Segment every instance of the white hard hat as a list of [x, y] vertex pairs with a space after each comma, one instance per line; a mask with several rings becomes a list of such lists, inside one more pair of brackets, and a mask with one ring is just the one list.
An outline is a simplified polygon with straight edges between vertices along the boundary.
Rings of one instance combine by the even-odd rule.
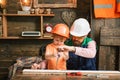
[[75, 20], [70, 30], [70, 34], [74, 36], [78, 36], [79, 37], [87, 35], [91, 30], [90, 27], [89, 23], [86, 19], [82, 18], [78, 18], [80, 19]]

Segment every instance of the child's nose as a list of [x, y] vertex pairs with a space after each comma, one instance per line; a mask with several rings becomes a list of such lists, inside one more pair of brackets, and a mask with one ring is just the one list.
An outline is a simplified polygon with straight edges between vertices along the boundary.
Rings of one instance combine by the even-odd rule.
[[61, 45], [61, 42], [58, 42], [58, 45]]
[[58, 45], [61, 45], [62, 43], [63, 42], [58, 42]]

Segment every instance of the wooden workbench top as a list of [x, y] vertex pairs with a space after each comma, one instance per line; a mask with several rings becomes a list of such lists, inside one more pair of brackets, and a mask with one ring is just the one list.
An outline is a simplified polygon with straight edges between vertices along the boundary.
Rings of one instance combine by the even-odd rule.
[[[25, 74], [22, 72], [16, 73], [16, 75], [10, 80], [120, 80], [120, 75], [118, 72], [117, 75], [115, 74], [114, 73], [116, 71], [111, 72], [112, 74], [113, 72], [113, 75], [106, 76], [108, 75], [104, 75], [100, 76], [102, 75], [98, 76], [100, 75], [96, 76], [97, 75], [93, 73], [94, 71], [91, 72], [93, 74], [78, 76], [70, 76], [69, 74], [69, 76], [65, 74], [38, 74], [32, 73], [34, 74], [29, 73], [25, 73]], [[107, 73], [110, 71], [106, 71], [108, 72], [104, 72]], [[90, 73], [90, 71], [88, 72]], [[96, 73], [96, 71], [94, 72]]]

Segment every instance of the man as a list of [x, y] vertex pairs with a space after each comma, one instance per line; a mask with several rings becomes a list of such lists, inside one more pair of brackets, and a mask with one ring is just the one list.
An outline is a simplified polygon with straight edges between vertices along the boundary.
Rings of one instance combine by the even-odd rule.
[[68, 61], [67, 67], [69, 68], [67, 69], [78, 70], [96, 70], [96, 58], [95, 60], [96, 52], [96, 42], [90, 38], [87, 37], [87, 36], [91, 30], [90, 27], [90, 26], [87, 20], [83, 18], [78, 18], [80, 19], [75, 20], [70, 30], [70, 34], [72, 35], [72, 40], [67, 41], [66, 44], [68, 45], [72, 45], [70, 46], [61, 46], [60, 45], [59, 50], [63, 51], [66, 50], [70, 52], [70, 57]]

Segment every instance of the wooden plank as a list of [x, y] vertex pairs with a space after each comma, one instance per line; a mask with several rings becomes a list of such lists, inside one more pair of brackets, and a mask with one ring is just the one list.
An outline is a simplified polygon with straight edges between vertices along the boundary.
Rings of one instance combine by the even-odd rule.
[[[3, 16], [55, 16], [55, 14], [2, 14]], [[0, 15], [1, 15], [1, 14], [0, 14]]]
[[[106, 49], [107, 56], [106, 54], [106, 58], [108, 62], [108, 63], [105, 64], [108, 65], [107, 68], [107, 70], [115, 70], [116, 64], [115, 60], [117, 59], [116, 56], [116, 52], [117, 54], [116, 49], [118, 47], [114, 46], [109, 46], [109, 53]], [[109, 57], [109, 58], [108, 59], [108, 57]]]
[[109, 26], [109, 28], [111, 27], [114, 28], [112, 27], [116, 28], [114, 27], [119, 27], [120, 22], [119, 24], [120, 20], [120, 19], [112, 18], [110, 19], [105, 19], [104, 27]]
[[7, 37], [7, 20], [5, 16], [3, 16], [3, 37]]
[[100, 45], [106, 45], [115, 46], [119, 46], [120, 44], [120, 27], [116, 27], [112, 28], [108, 27], [103, 27], [102, 29], [101, 27], [100, 40]]
[[105, 48], [107, 47], [101, 46], [100, 45], [99, 52], [99, 61], [98, 59], [99, 63], [98, 61], [99, 65], [98, 63], [98, 69], [101, 70], [105, 70], [107, 65], [106, 64], [106, 55]]
[[[22, 70], [24, 71], [23, 73], [16, 73], [14, 77], [11, 78], [11, 80], [17, 80], [15, 79], [20, 80], [29, 80], [27, 79], [32, 80], [59, 80], [57, 79], [62, 80], [119, 80], [120, 78], [120, 72], [118, 71], [108, 71], [102, 70], [104, 71], [100, 70], [93, 71], [91, 70], [39, 70], [27, 69]], [[81, 72], [83, 74], [81, 75], [77, 76], [73, 75], [75, 76], [66, 75], [66, 73], [75, 73], [77, 72]], [[57, 75], [53, 73], [65, 73], [65, 75], [57, 74]], [[25, 71], [27, 72], [28, 73], [24, 74]], [[50, 73], [48, 74], [43, 74], [45, 73]], [[49, 74], [52, 73], [52, 75]]]
[[8, 72], [4, 73], [1, 73], [0, 71], [0, 80], [7, 80]]
[[41, 23], [40, 29], [42, 38], [43, 36], [43, 26], [44, 28], [43, 20], [43, 16], [41, 16], [40, 19], [41, 19], [40, 23]]
[[48, 39], [49, 40], [54, 38], [52, 37], [18, 37], [12, 36], [14, 37], [0, 37], [0, 39]]
[[[92, 32], [91, 30], [92, 38], [98, 43], [96, 44], [100, 43], [100, 33], [101, 27], [104, 27], [105, 20], [103, 19], [94, 19], [94, 18], [90, 21], [92, 21], [91, 26], [91, 28]], [[94, 16], [94, 15], [93, 14], [93, 16]]]
[[42, 75], [36, 74], [38, 75], [34, 74], [36, 75], [31, 74], [27, 75], [24, 74], [23, 76], [22, 74], [20, 75], [15, 76], [11, 79], [9, 80], [69, 80], [65, 78], [67, 77], [63, 75]]
[[90, 70], [42, 70], [28, 69], [24, 69], [23, 72], [23, 74], [53, 74], [51, 75], [56, 74], [60, 74], [73, 73], [81, 72], [83, 75], [88, 74], [109, 74], [107, 75], [112, 74], [120, 75], [120, 72], [118, 71], [113, 71], [105, 70], [107, 71], [103, 70], [98, 70], [94, 71]]
[[119, 72], [120, 70], [120, 46], [119, 49], [119, 67], [118, 65], [119, 68]]
[[116, 60], [115, 55], [116, 51], [116, 47], [104, 46], [100, 46], [99, 55], [99, 63], [98, 67], [99, 65], [99, 70], [114, 70], [116, 65], [115, 62], [115, 58]]
[[67, 76], [53, 75], [38, 75], [40, 74], [36, 75], [32, 76], [34, 75], [24, 75], [16, 76], [10, 80], [120, 80], [120, 77], [119, 76], [115, 77], [117, 76], [111, 77], [106, 77], [108, 76], [103, 77], [99, 77], [93, 76], [95, 77], [80, 76]]
[[[115, 46], [119, 46], [120, 44], [120, 38], [116, 38], [118, 37], [114, 38], [110, 37], [112, 38], [102, 37], [101, 38], [100, 44], [102, 45]], [[102, 40], [102, 38], [103, 38], [103, 39]]]

